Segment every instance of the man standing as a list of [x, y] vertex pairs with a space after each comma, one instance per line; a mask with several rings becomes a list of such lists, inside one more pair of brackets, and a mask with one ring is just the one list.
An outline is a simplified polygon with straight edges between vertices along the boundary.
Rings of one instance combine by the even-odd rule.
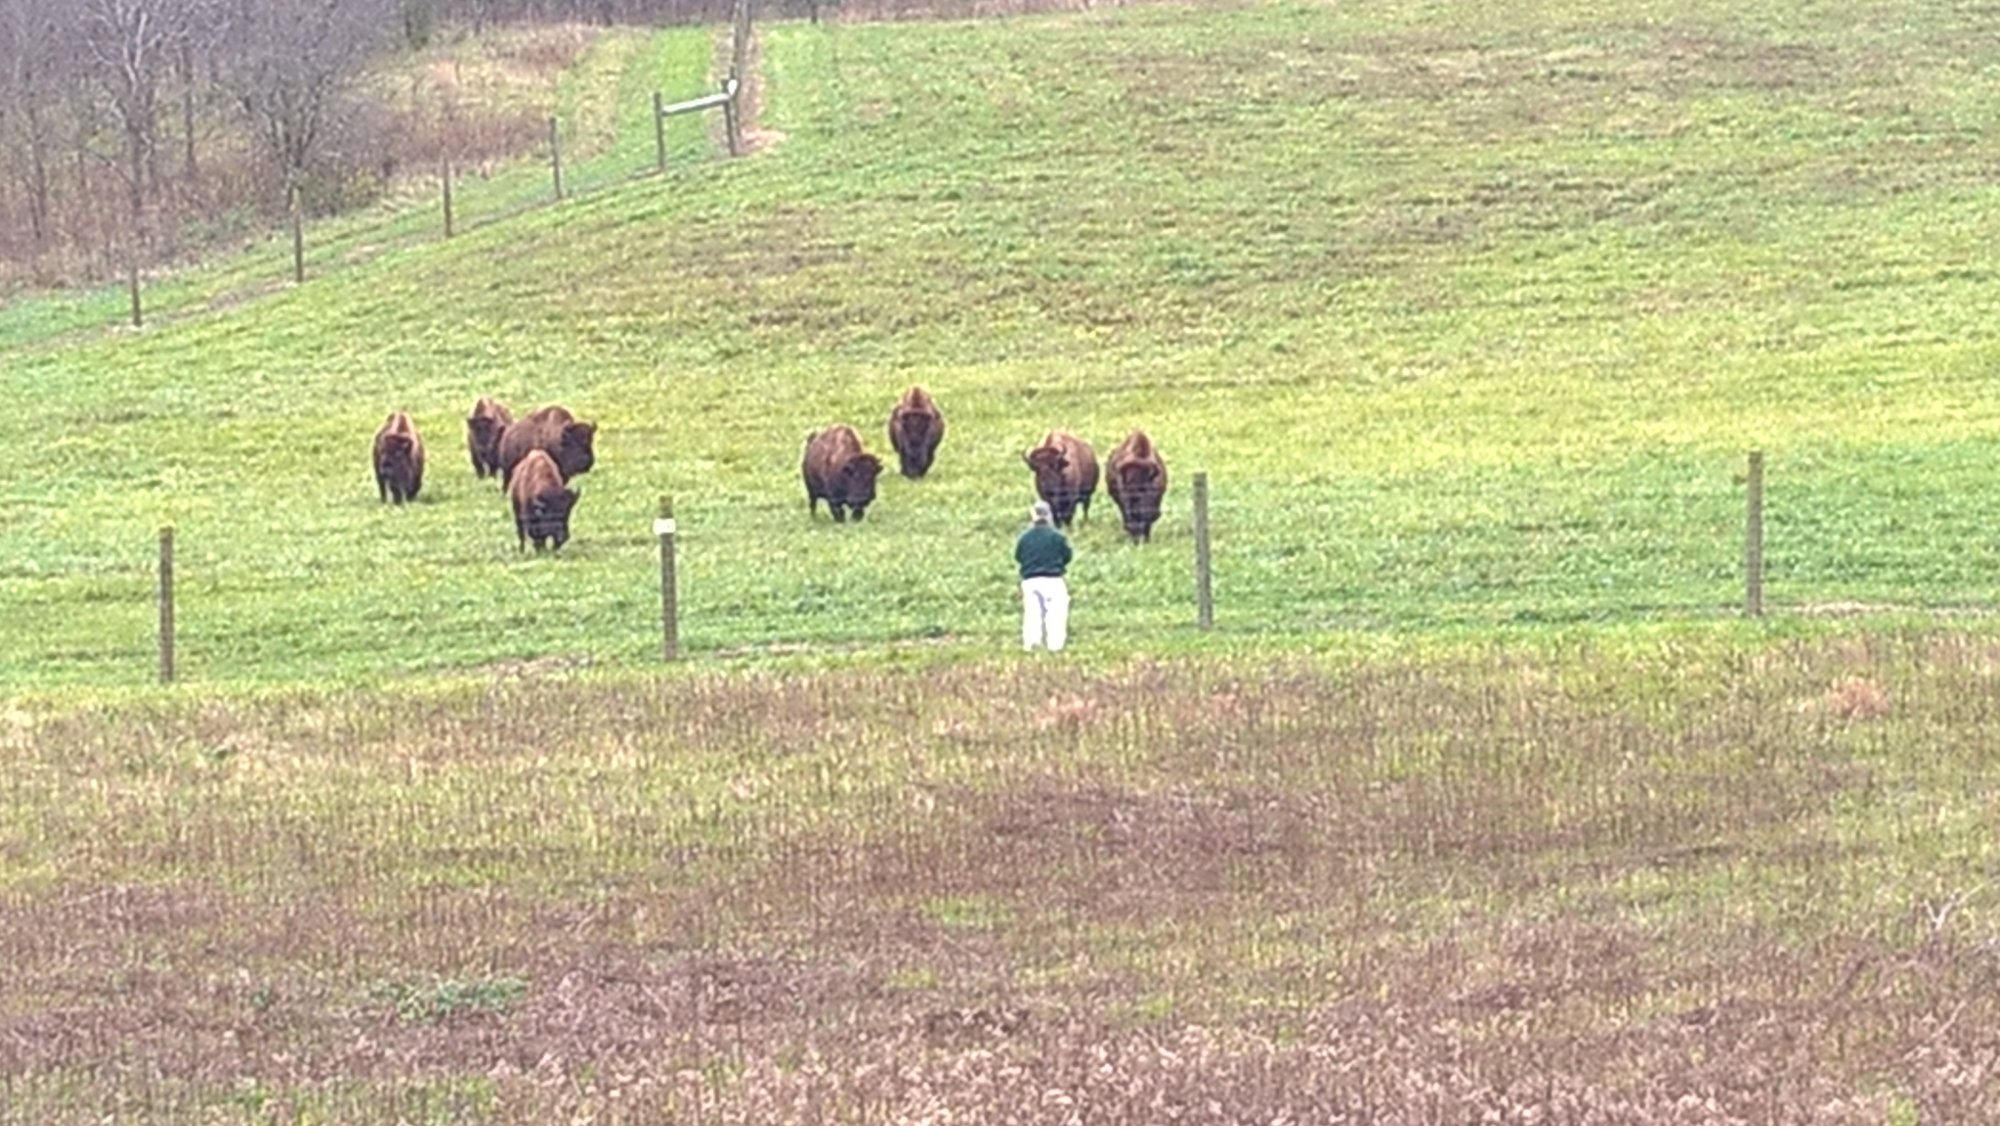
[[1064, 574], [1072, 556], [1072, 550], [1065, 536], [1053, 526], [1051, 508], [1045, 501], [1036, 501], [1031, 511], [1031, 524], [1018, 539], [1014, 555], [1020, 569], [1023, 606], [1023, 647], [1030, 652], [1043, 644], [1052, 652], [1063, 650], [1066, 641], [1069, 600]]

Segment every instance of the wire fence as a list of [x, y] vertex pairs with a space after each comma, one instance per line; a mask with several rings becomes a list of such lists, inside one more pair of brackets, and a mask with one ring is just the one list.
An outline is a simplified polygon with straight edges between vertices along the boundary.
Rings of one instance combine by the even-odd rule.
[[[1180, 480], [1149, 543], [1130, 543], [1107, 496], [1068, 530], [1079, 552], [1078, 637], [1131, 644], [1192, 644], [1208, 629], [1232, 639], [1597, 623], [1829, 617], [1897, 611], [1958, 620], [1989, 615], [2000, 592], [1978, 578], [1995, 552], [1991, 541], [1935, 542], [1896, 534], [1899, 485], [1860, 501], [1805, 460], [1798, 478], [1778, 474], [1776, 509], [1768, 505], [1765, 458], [1758, 450], [1691, 483], [1668, 464], [1597, 473], [1606, 488], [1558, 497], [1527, 478], [1412, 482], [1384, 495], [1379, 482], [1289, 489], [1291, 509], [1271, 512], [1271, 483], [1189, 473]], [[915, 525], [916, 490], [877, 505], [861, 529], [795, 515], [795, 544], [775, 545], [741, 523], [740, 506], [695, 494], [603, 520], [546, 566], [518, 557], [510, 526], [503, 549], [496, 515], [489, 564], [441, 567], [414, 539], [406, 559], [371, 564], [376, 576], [350, 574], [354, 560], [308, 569], [337, 590], [324, 602], [289, 566], [271, 566], [202, 530], [161, 528], [151, 600], [131, 581], [107, 579], [84, 610], [15, 640], [0, 663], [45, 662], [51, 682], [62, 683], [67, 660], [78, 679], [140, 681], [152, 663], [160, 680], [291, 680], [304, 668], [394, 669], [615, 665], [942, 644], [1004, 645], [1015, 627], [1007, 554], [1023, 512], [973, 520], [980, 559], [955, 544], [933, 549]], [[108, 662], [102, 638], [115, 632], [135, 642], [148, 631], [158, 654], [133, 644]], [[425, 658], [424, 637], [492, 641]], [[1972, 511], [1933, 514], [1969, 534]], [[148, 601], [157, 612], [157, 630], [138, 625]], [[112, 570], [130, 575], [142, 565], [136, 552]], [[175, 550], [194, 551], [192, 566], [177, 564]]]
[[[570, 542], [550, 559], [519, 548], [507, 503], [490, 483], [452, 477], [441, 447], [430, 493], [405, 511], [364, 496], [265, 522], [246, 537], [227, 516], [189, 505], [156, 555], [130, 518], [67, 529], [61, 549], [17, 560], [0, 580], [0, 618], [33, 623], [0, 639], [0, 677], [22, 688], [161, 681], [285, 683], [322, 677], [580, 666], [637, 667], [660, 662], [905, 649], [1008, 650], [1021, 622], [1010, 553], [1032, 497], [1030, 474], [966, 452], [922, 483], [888, 477], [865, 522], [842, 526], [806, 512], [795, 469], [755, 490], [701, 484], [702, 452], [674, 465], [613, 463], [602, 485], [588, 477]], [[1768, 619], [1791, 625], [1866, 617], [1898, 627], [1978, 628], [2000, 608], [2000, 554], [1970, 449], [1947, 446], [1912, 463], [1905, 452], [1787, 450], [1774, 458], [1643, 452], [1621, 461], [1308, 476], [1228, 463], [1204, 489], [1187, 455], [1148, 543], [1132, 543], [1105, 494], [1071, 526], [1072, 647], [1081, 651], [1312, 646], [1338, 638], [1503, 635], [1511, 631], [1664, 627]], [[636, 493], [633, 481], [673, 483], [673, 500]]]
[[729, 153], [729, 131], [711, 115], [680, 117], [656, 127], [654, 93], [673, 101], [713, 93], [725, 80], [730, 39], [727, 29], [693, 26], [658, 31], [621, 77], [611, 122], [591, 123], [581, 107], [567, 104], [545, 119], [542, 143], [526, 157], [502, 163], [455, 161], [445, 154], [427, 173], [405, 177], [374, 206], [362, 212], [320, 219], [302, 218], [224, 262], [160, 275], [133, 258], [125, 282], [84, 294], [42, 298], [0, 318], [0, 343], [95, 329], [124, 320], [151, 325], [232, 306], [248, 298], [342, 270], [384, 254], [441, 241], [651, 177], [689, 174]]

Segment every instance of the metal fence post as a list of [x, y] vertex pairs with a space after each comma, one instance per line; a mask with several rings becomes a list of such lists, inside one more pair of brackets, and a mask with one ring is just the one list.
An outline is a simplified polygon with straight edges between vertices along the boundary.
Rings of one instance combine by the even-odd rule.
[[1194, 522], [1195, 562], [1198, 626], [1202, 630], [1213, 629], [1213, 602], [1209, 512], [1208, 508], [1209, 492], [1208, 476], [1205, 471], [1194, 474]]
[[673, 514], [673, 502], [671, 496], [661, 496], [659, 504], [659, 515], [654, 524], [654, 532], [659, 539], [663, 625], [663, 658], [669, 662], [677, 661], [679, 654], [677, 579], [676, 568], [676, 524]]

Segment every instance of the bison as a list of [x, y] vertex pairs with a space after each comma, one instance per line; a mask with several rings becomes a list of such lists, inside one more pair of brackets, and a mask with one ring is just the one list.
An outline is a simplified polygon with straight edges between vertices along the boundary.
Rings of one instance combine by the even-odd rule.
[[548, 406], [504, 427], [497, 448], [498, 462], [504, 485], [511, 486], [513, 472], [531, 450], [541, 449], [552, 458], [565, 482], [590, 470], [594, 462], [593, 450], [595, 427], [593, 423], [577, 421], [570, 411], [560, 406]]
[[423, 442], [406, 412], [397, 411], [390, 414], [374, 438], [373, 461], [380, 499], [385, 502], [392, 501], [399, 505], [415, 499], [421, 488], [424, 464]]
[[1159, 519], [1162, 499], [1167, 486], [1167, 470], [1158, 449], [1142, 430], [1135, 429], [1110, 454], [1106, 464], [1105, 488], [1121, 513], [1127, 533], [1136, 542], [1148, 541], [1151, 527]]
[[525, 550], [531, 540], [539, 553], [547, 542], [552, 550], [561, 548], [569, 537], [568, 520], [579, 495], [575, 489], [567, 487], [556, 461], [544, 450], [532, 449], [515, 465], [508, 489], [521, 550]]
[[1081, 439], [1061, 431], [1050, 431], [1037, 447], [1024, 454], [1024, 460], [1033, 471], [1037, 494], [1050, 505], [1054, 522], [1059, 527], [1068, 527], [1074, 515], [1080, 510], [1086, 514], [1100, 474], [1093, 448]]
[[853, 427], [842, 424], [809, 434], [804, 451], [802, 471], [809, 502], [809, 513], [816, 512], [817, 503], [824, 499], [835, 522], [845, 522], [847, 509], [851, 509], [855, 520], [860, 521], [875, 497], [877, 479], [883, 466], [880, 458], [863, 451], [858, 435]]
[[506, 406], [489, 397], [480, 397], [467, 419], [468, 448], [476, 477], [500, 476], [499, 446], [503, 432], [513, 421], [513, 416]]
[[902, 474], [911, 479], [921, 478], [929, 471], [945, 428], [944, 419], [931, 396], [919, 386], [911, 386], [891, 411], [888, 430], [891, 444], [898, 455]]

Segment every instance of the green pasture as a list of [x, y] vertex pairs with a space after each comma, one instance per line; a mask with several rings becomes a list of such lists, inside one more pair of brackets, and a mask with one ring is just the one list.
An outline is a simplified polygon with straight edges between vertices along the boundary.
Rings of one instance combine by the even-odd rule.
[[[530, 162], [461, 197], [499, 217], [442, 240], [430, 185], [412, 185], [402, 210], [315, 225], [309, 282], [292, 288], [282, 241], [154, 285], [155, 323], [118, 329], [119, 296], [22, 298], [0, 313], [1, 442], [15, 453], [0, 490], [0, 683], [28, 690], [143, 682], [153, 675], [155, 531], [177, 528], [181, 675], [197, 683], [371, 679], [533, 660], [622, 667], [652, 660], [659, 642], [655, 507], [671, 494], [679, 517], [682, 641], [693, 656], [919, 643], [959, 651], [1007, 646], [1014, 629], [1008, 551], [1032, 494], [1019, 454], [1052, 426], [1076, 430], [1104, 451], [1138, 425], [1170, 462], [1169, 510], [1149, 546], [1126, 545], [1107, 497], [1076, 530], [1077, 645], [1082, 653], [1192, 645], [1190, 479], [1212, 478], [1218, 637], [1224, 647], [1724, 618], [1740, 605], [1745, 451], [1768, 453], [1768, 601], [1781, 616], [1846, 605], [1977, 612], [2000, 605], [2000, 548], [1991, 525], [2000, 330], [1993, 290], [2000, 51], [1976, 9], [1943, 5], [1144, 5], [988, 22], [764, 24], [754, 156], [719, 160], [701, 122], [682, 119], [670, 172], [652, 177], [651, 89], [682, 97], [713, 81], [713, 29], [605, 36], [562, 103], [573, 119], [617, 126], [578, 172], [589, 191], [537, 209], [547, 170]], [[519, 554], [502, 497], [470, 475], [461, 418], [480, 393], [526, 408], [561, 401], [602, 428], [568, 547], [551, 559]], [[810, 429], [845, 420], [885, 454], [888, 407], [911, 382], [933, 391], [950, 428], [930, 479], [890, 479], [862, 525], [808, 519], [796, 459]], [[431, 447], [423, 499], [408, 511], [378, 503], [367, 460], [371, 434], [391, 409], [410, 410]]]
[[[1149, 4], [991, 21], [763, 25], [752, 156], [724, 160], [706, 121], [677, 120], [672, 167], [651, 177], [650, 91], [685, 97], [713, 82], [715, 29], [601, 34], [556, 99], [578, 137], [573, 200], [549, 207], [535, 161], [463, 184], [464, 230], [445, 242], [425, 183], [374, 212], [313, 225], [309, 282], [293, 288], [283, 239], [153, 282], [148, 328], [122, 328], [119, 293], [39, 295], [0, 312], [0, 826], [0, 1122], [1369, 1122], [1897, 1123], [1994, 1121], [1995, 925], [2000, 549], [1991, 528], [2000, 333], [1991, 292], [2000, 53], [1980, 8], [1940, 4]], [[1077, 528], [1075, 650], [1061, 659], [1015, 654], [1009, 549], [1031, 498], [1021, 450], [1057, 425], [1109, 446], [1144, 425], [1170, 460], [1169, 512], [1147, 546], [1125, 544], [1107, 498]], [[566, 404], [602, 428], [568, 548], [523, 555], [497, 488], [471, 476], [460, 420], [477, 395]], [[950, 427], [932, 478], [890, 479], [862, 524], [808, 517], [796, 459], [808, 430], [847, 420], [884, 453], [888, 407], [911, 382], [933, 390]], [[431, 444], [424, 497], [406, 510], [376, 500], [369, 439], [390, 409], [410, 410]], [[1766, 451], [1770, 622], [1740, 622], [1745, 453]], [[678, 519], [684, 667], [660, 675], [654, 515], [669, 494]], [[181, 689], [153, 690], [155, 533], [176, 528]], [[1218, 629], [1193, 630], [1189, 483], [1212, 478]]]

